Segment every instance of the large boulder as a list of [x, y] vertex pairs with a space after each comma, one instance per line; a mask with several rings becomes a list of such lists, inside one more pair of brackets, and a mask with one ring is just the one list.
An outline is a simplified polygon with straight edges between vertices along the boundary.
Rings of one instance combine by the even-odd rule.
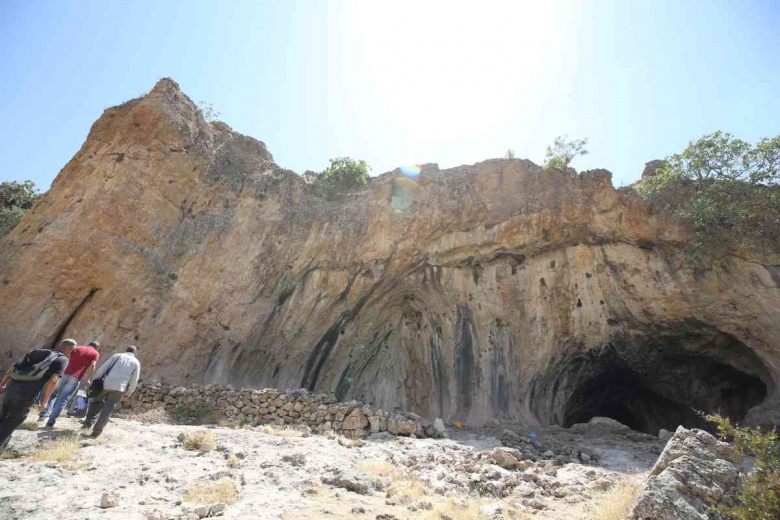
[[644, 488], [639, 494], [629, 518], [633, 520], [703, 520], [721, 518], [712, 508], [731, 501], [738, 485], [740, 468], [742, 460], [740, 453], [727, 443], [719, 441], [709, 433], [697, 429], [689, 430], [680, 426], [672, 437], [652, 469]]
[[393, 414], [388, 420], [387, 432], [396, 435], [414, 435], [418, 437], [424, 437], [424, 430], [420, 421], [402, 414]]
[[369, 426], [369, 421], [365, 414], [361, 410], [360, 408], [354, 408], [352, 412], [346, 417], [343, 423], [341, 428], [344, 430], [363, 430]]

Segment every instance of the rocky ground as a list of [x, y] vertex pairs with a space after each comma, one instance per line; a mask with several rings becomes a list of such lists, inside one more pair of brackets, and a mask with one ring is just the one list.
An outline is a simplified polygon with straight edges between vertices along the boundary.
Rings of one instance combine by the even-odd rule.
[[42, 430], [31, 420], [15, 433], [9, 450], [0, 461], [0, 509], [3, 519], [126, 519], [194, 519], [209, 516], [289, 520], [327, 518], [413, 519], [518, 518], [599, 518], [602, 503], [632, 487], [654, 463], [664, 443], [611, 422], [539, 431], [535, 444], [522, 432], [504, 435], [506, 443], [519, 445], [517, 449], [503, 447], [497, 436], [484, 432], [449, 431], [447, 439], [414, 439], [380, 434], [361, 440], [266, 427], [229, 428], [165, 423], [157, 411], [130, 418], [113, 418], [102, 439], [96, 442], [80, 437], [76, 420], [62, 419], [53, 431]]

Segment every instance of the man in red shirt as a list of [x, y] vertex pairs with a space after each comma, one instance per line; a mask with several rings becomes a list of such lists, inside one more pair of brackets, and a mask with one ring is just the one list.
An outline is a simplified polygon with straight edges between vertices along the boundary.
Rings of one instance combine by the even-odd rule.
[[78, 346], [73, 349], [65, 373], [58, 383], [45, 408], [40, 412], [39, 420], [49, 417], [46, 426], [53, 427], [60, 414], [79, 386], [81, 378], [86, 375], [85, 384], [89, 385], [99, 357], [100, 344], [96, 341], [91, 341], [88, 346]]

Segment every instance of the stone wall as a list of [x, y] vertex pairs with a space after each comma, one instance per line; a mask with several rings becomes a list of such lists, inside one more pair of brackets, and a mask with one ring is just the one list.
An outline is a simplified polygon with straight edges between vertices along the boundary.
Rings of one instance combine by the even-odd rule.
[[[213, 385], [185, 387], [156, 383], [140, 384], [133, 396], [128, 408], [135, 410], [159, 408], [184, 416], [194, 416], [216, 421], [225, 420], [241, 425], [262, 425], [291, 426], [304, 425], [319, 433], [331, 431], [351, 437], [363, 437], [372, 433], [387, 432], [395, 435], [434, 436], [436, 432], [432, 423], [412, 413], [378, 411], [358, 401], [338, 402], [333, 395], [317, 394], [303, 389], [282, 391], [275, 389], [245, 389], [237, 390], [228, 386]], [[443, 423], [437, 422], [439, 433], [443, 431]]]

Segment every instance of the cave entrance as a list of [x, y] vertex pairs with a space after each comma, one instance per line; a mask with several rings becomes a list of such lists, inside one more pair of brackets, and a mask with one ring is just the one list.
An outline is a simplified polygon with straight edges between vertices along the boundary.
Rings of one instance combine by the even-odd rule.
[[656, 435], [661, 428], [673, 431], [680, 425], [712, 430], [713, 426], [699, 414], [717, 413], [741, 422], [749, 410], [764, 400], [772, 383], [762, 362], [747, 346], [724, 334], [686, 335], [662, 338], [653, 342], [620, 345], [610, 344], [596, 352], [582, 353], [560, 360], [546, 377], [537, 381], [532, 392], [532, 408], [543, 423], [569, 427], [577, 423], [587, 422], [594, 416], [610, 417], [638, 431]]
[[[566, 404], [561, 423], [566, 427], [585, 422], [596, 416], [610, 417], [638, 431], [655, 434], [662, 428], [673, 431], [679, 425], [707, 429], [712, 427], [698, 412], [719, 413], [738, 421], [742, 420], [749, 409], [758, 404], [766, 397], [766, 386], [759, 378], [739, 371], [730, 366], [702, 358], [692, 357], [686, 360], [676, 359], [675, 372], [689, 371], [703, 377], [690, 378], [676, 381], [665, 388], [661, 388], [619, 363], [604, 363], [593, 376], [581, 382], [574, 391]], [[661, 380], [669, 379], [660, 374], [648, 374]], [[659, 372], [666, 368], [661, 366]]]

